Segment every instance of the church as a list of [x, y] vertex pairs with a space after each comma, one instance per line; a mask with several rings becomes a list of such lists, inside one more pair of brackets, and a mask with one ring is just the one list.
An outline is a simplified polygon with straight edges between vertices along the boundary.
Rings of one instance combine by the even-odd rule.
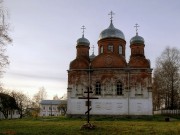
[[71, 116], [80, 115], [84, 115], [87, 110], [87, 91], [89, 92], [89, 96], [90, 114], [93, 115], [130, 116], [139, 115], [153, 115], [152, 106], [152, 69], [150, 64], [150, 60], [146, 58], [144, 48], [145, 50], [145, 41], [143, 37], [139, 36], [137, 29], [138, 25], [136, 23], [136, 32], [135, 36], [131, 38], [129, 46], [131, 51], [130, 57], [128, 62], [126, 59], [126, 42], [125, 37], [122, 31], [118, 29], [114, 26], [112, 18], [113, 12], [109, 13], [111, 15], [110, 24], [108, 28], [103, 30], [99, 35], [99, 40], [97, 41], [98, 49], [98, 54], [99, 55], [95, 56], [94, 52], [89, 56], [90, 43], [88, 39], [84, 35], [84, 25], [83, 28], [83, 32], [82, 37], [77, 40], [76, 49], [76, 58], [70, 62], [68, 71], [67, 106], [67, 115]]

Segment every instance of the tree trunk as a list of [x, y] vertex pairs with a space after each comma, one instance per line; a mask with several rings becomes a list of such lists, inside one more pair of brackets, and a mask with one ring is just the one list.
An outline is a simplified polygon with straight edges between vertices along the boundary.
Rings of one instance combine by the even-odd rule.
[[8, 117], [8, 110], [6, 110], [2, 111], [2, 112], [6, 120]]

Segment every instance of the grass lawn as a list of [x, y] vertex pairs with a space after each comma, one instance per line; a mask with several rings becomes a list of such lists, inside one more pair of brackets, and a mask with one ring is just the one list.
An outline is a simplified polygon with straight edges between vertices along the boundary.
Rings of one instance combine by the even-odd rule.
[[144, 120], [146, 119], [125, 119], [121, 118], [117, 119], [99, 118], [92, 118], [90, 122], [96, 126], [95, 130], [80, 129], [82, 125], [86, 123], [85, 119], [80, 119], [61, 117], [52, 117], [33, 119], [24, 119], [4, 120], [0, 120], [0, 135], [7, 134], [11, 134], [11, 135], [15, 134], [20, 135], [124, 135], [122, 134], [129, 135], [180, 135], [180, 119], [176, 119], [172, 121], [168, 122], [164, 122], [164, 117], [160, 116], [161, 117], [156, 117], [152, 119]]

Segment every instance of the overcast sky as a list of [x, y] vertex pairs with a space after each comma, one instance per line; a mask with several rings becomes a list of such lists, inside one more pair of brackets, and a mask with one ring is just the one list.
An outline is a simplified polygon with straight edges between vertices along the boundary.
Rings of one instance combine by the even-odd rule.
[[[96, 56], [98, 47], [97, 44], [100, 32], [108, 27], [110, 23], [110, 16], [107, 15], [111, 10], [115, 13], [113, 20], [114, 26], [119, 29], [124, 33], [126, 41], [126, 59], [129, 60], [130, 51], [129, 46], [129, 42], [132, 37], [135, 36], [135, 30], [134, 26], [137, 22], [140, 26], [138, 32], [145, 40], [145, 54], [147, 58], [151, 60], [152, 68], [154, 68], [156, 59], [167, 46], [179, 48], [180, 42], [180, 0], [5, 0], [4, 3], [6, 8], [9, 12], [10, 16], [9, 21], [11, 25], [11, 29], [10, 34], [13, 40], [12, 45], [9, 45], [7, 49], [7, 55], [9, 56], [10, 64], [6, 71], [2, 80], [5, 88], [13, 89], [22, 91], [26, 94], [32, 95], [37, 92], [39, 88], [43, 86], [46, 89], [49, 100], [56, 94], [61, 97], [66, 93], [67, 87], [67, 71], [69, 67], [69, 63], [76, 57], [76, 40], [82, 36], [81, 28], [84, 24], [86, 28], [85, 32], [85, 36], [90, 42], [90, 44], [95, 46], [95, 52]], [[89, 53], [92, 54], [92, 48]]]

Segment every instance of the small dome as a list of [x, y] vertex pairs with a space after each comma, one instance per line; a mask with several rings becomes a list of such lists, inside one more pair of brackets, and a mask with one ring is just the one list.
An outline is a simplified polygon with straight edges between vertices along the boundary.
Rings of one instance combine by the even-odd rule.
[[81, 39], [80, 37], [77, 41], [77, 45], [84, 45], [89, 46], [90, 43], [89, 40], [84, 37], [84, 34]]
[[138, 43], [144, 44], [144, 38], [138, 35], [138, 33], [136, 33], [136, 36], [132, 37], [130, 41], [130, 44], [137, 43]]
[[96, 56], [94, 54], [94, 52], [89, 56], [91, 62]]
[[99, 40], [106, 38], [117, 38], [124, 39], [125, 41], [125, 37], [122, 31], [118, 29], [115, 28], [111, 20], [110, 26], [106, 29], [101, 32], [99, 36]]

